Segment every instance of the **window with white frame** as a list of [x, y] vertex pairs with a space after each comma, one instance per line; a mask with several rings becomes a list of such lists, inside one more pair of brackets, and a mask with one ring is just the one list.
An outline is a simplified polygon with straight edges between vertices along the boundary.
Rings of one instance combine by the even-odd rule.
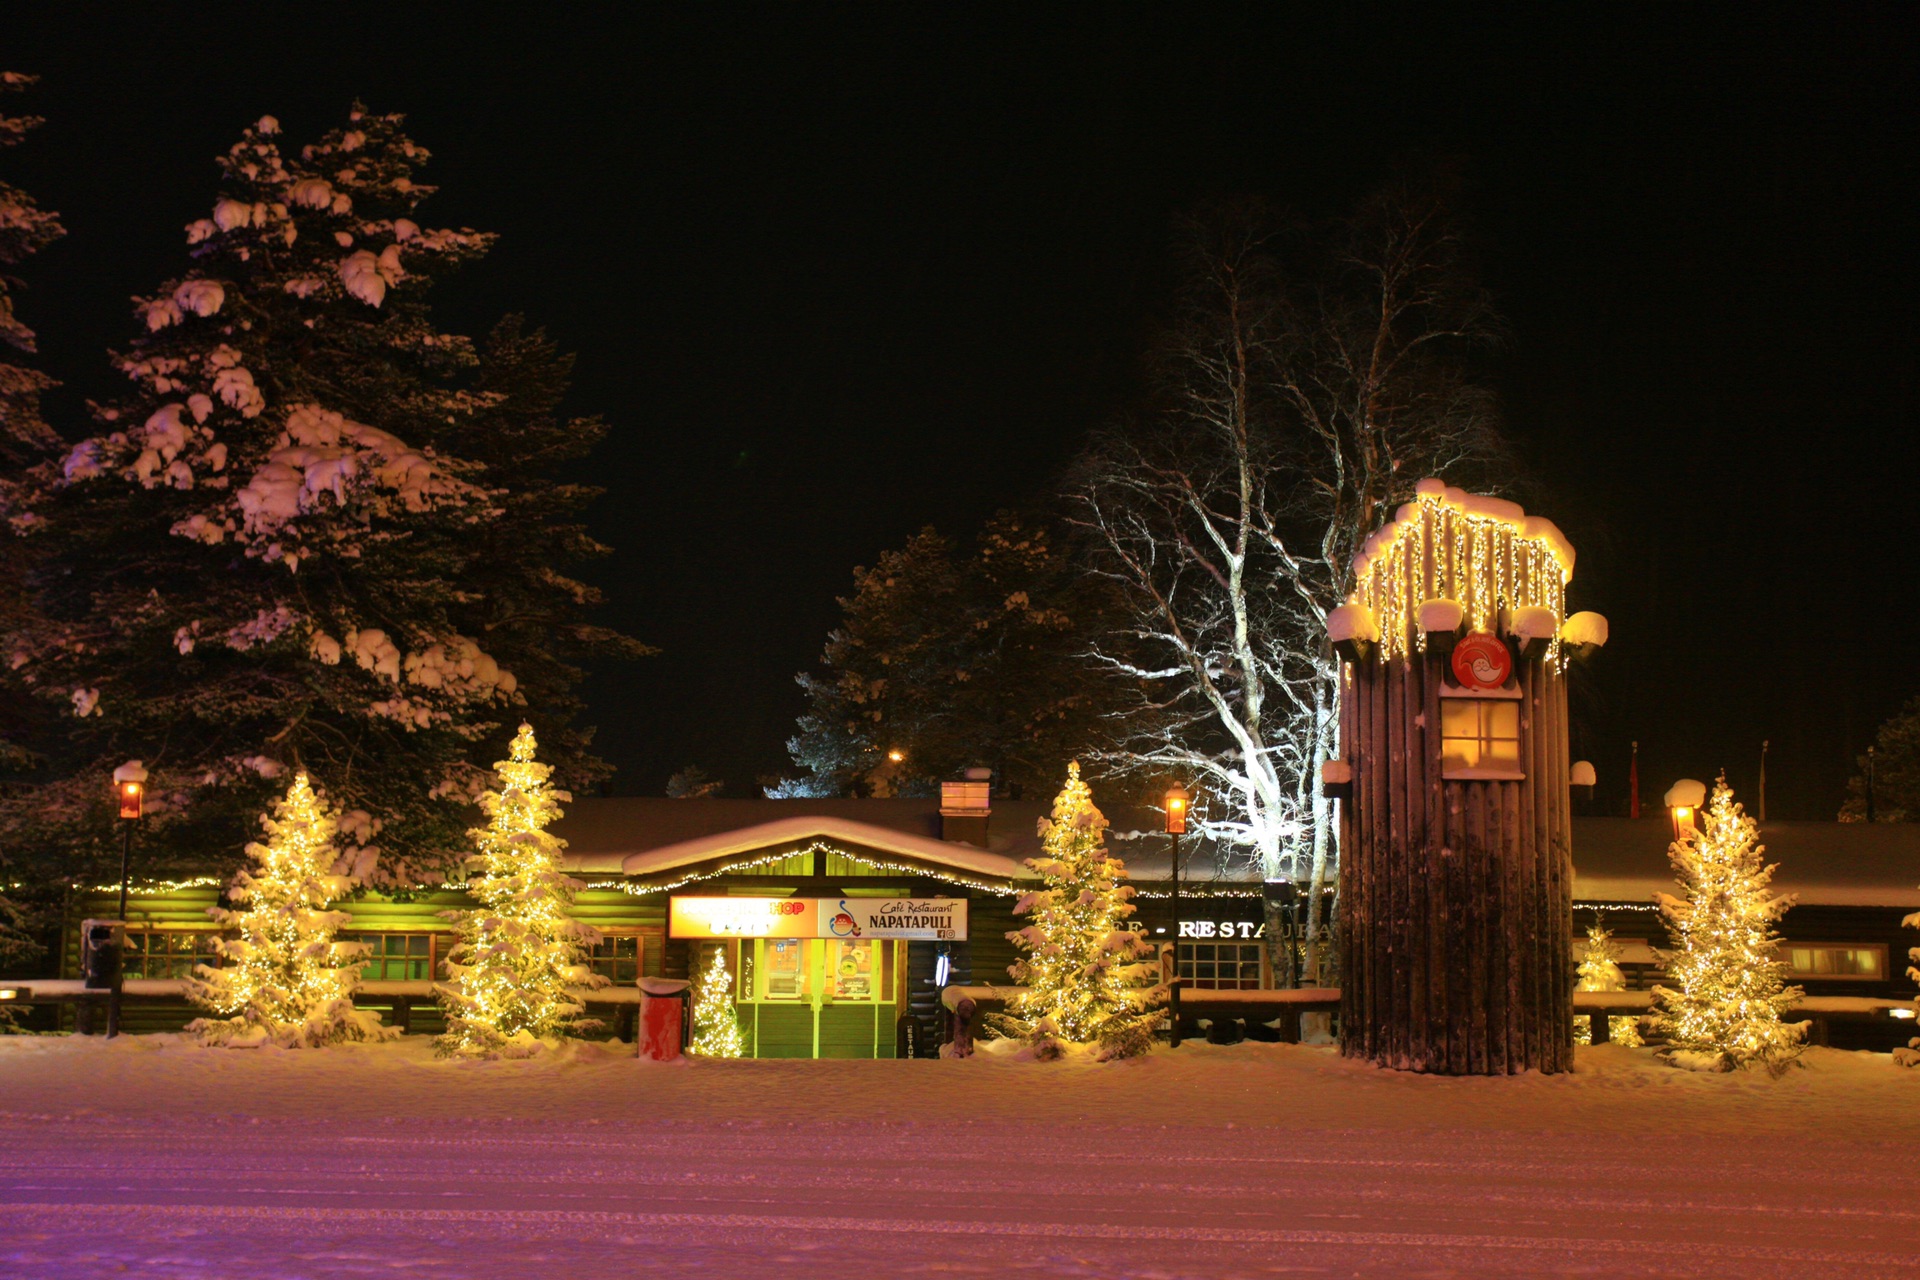
[[427, 932], [355, 932], [338, 933], [337, 942], [363, 944], [368, 948], [360, 978], [370, 981], [423, 981], [432, 979], [432, 934]]

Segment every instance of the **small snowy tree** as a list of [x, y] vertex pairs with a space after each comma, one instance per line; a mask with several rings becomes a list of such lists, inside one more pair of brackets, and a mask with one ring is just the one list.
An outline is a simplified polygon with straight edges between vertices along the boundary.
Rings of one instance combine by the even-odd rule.
[[510, 759], [496, 763], [500, 789], [487, 791], [480, 800], [490, 825], [469, 832], [479, 852], [468, 860], [470, 894], [483, 905], [472, 911], [444, 913], [454, 922], [459, 939], [447, 963], [448, 980], [436, 987], [449, 1027], [438, 1043], [442, 1055], [470, 1057], [528, 1056], [546, 1045], [601, 1025], [583, 1017], [584, 1007], [574, 992], [608, 985], [608, 979], [591, 971], [585, 949], [602, 938], [598, 930], [571, 920], [567, 911], [581, 885], [558, 868], [565, 843], [546, 829], [563, 815], [557, 803], [572, 797], [549, 786], [551, 767], [535, 761], [536, 741], [531, 727], [523, 724], [510, 747]]
[[726, 963], [726, 946], [713, 947], [698, 980], [692, 1016], [692, 1051], [703, 1056], [723, 1058], [743, 1057], [746, 1048], [733, 1000], [731, 976]]
[[1764, 863], [1756, 825], [1749, 819], [1722, 775], [1717, 781], [1704, 816], [1704, 827], [1671, 844], [1669, 856], [1684, 896], [1661, 895], [1660, 903], [1673, 949], [1661, 957], [1672, 986], [1656, 985], [1652, 1027], [1667, 1043], [1661, 1057], [1686, 1069], [1723, 1071], [1759, 1065], [1778, 1076], [1800, 1055], [1806, 1025], [1784, 1023], [1779, 1015], [1803, 997], [1802, 989], [1785, 984], [1786, 967], [1776, 956], [1781, 939], [1773, 926], [1793, 900], [1768, 893], [1774, 867]]
[[[1627, 981], [1618, 963], [1619, 947], [1603, 924], [1597, 921], [1589, 927], [1585, 950], [1577, 969], [1578, 990], [1588, 992], [1625, 991]], [[1641, 1043], [1634, 1017], [1622, 1015], [1609, 1015], [1608, 1025], [1609, 1041], [1632, 1047]], [[1575, 1023], [1575, 1040], [1581, 1044], [1591, 1043], [1591, 1029], [1583, 1018]]]
[[1142, 935], [1126, 928], [1134, 894], [1121, 861], [1109, 856], [1105, 847], [1106, 818], [1097, 810], [1076, 762], [1070, 765], [1067, 783], [1054, 802], [1052, 818], [1041, 820], [1044, 853], [1026, 861], [1046, 886], [1021, 897], [1015, 911], [1030, 917], [1031, 923], [1007, 935], [1024, 956], [1009, 968], [1013, 978], [1024, 987], [993, 1026], [1054, 1057], [1067, 1044], [1097, 1044], [1103, 1057], [1131, 1056], [1149, 1049], [1162, 991], [1153, 981], [1154, 967], [1144, 962], [1154, 949]]
[[[1920, 1036], [1910, 1039], [1908, 1047], [1896, 1048], [1893, 1052], [1894, 1061], [1900, 1065], [1910, 1067], [1920, 1066]], [[1916, 963], [1906, 971], [1909, 978], [1920, 984], [1920, 946], [1909, 949], [1909, 959]], [[1903, 917], [1902, 926], [1910, 928], [1920, 928], [1920, 912]], [[1913, 1006], [1916, 1016], [1920, 1018], [1920, 996], [1916, 996]]]
[[350, 922], [348, 914], [332, 910], [332, 904], [354, 887], [351, 878], [331, 873], [337, 856], [335, 816], [313, 791], [305, 773], [299, 773], [271, 815], [260, 818], [269, 839], [246, 847], [252, 864], [238, 873], [228, 894], [239, 909], [211, 908], [209, 914], [233, 933], [214, 941], [216, 952], [226, 963], [219, 967], [199, 966], [188, 984], [189, 999], [221, 1016], [194, 1020], [186, 1029], [208, 1045], [252, 1047], [267, 1042], [290, 1048], [315, 1047], [342, 1041], [375, 1041], [400, 1035], [399, 1030], [383, 1027], [376, 1013], [356, 1009], [351, 1001], [364, 963], [365, 945], [335, 942], [336, 930]]

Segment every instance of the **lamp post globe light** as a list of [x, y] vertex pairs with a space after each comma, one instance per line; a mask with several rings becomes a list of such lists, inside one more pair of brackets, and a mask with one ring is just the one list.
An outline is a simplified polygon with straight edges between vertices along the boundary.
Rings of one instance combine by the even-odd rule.
[[1171, 946], [1173, 990], [1169, 1029], [1169, 1042], [1172, 1047], [1179, 1046], [1178, 999], [1180, 919], [1180, 863], [1179, 852], [1180, 838], [1187, 830], [1192, 798], [1188, 790], [1176, 784], [1167, 789], [1163, 799], [1164, 828], [1170, 839], [1170, 873], [1171, 883], [1169, 923], [1172, 935]]
[[141, 760], [131, 760], [115, 769], [112, 776], [118, 803], [118, 819], [127, 824], [123, 828], [123, 851], [118, 914], [122, 922], [126, 922], [129, 887], [131, 847], [135, 825], [142, 816], [145, 785], [148, 775]]
[[1696, 780], [1684, 778], [1674, 783], [1665, 794], [1663, 801], [1670, 813], [1675, 841], [1683, 840], [1688, 832], [1694, 828], [1696, 811], [1704, 805], [1706, 793], [1704, 784]]

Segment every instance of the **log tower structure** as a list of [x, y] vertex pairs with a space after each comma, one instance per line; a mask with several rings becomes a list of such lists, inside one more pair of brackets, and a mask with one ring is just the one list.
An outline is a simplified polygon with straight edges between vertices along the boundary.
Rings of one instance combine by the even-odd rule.
[[1341, 1052], [1398, 1069], [1458, 1076], [1567, 1071], [1572, 1065], [1572, 880], [1565, 663], [1607, 638], [1603, 617], [1565, 612], [1575, 553], [1555, 525], [1512, 504], [1424, 480], [1391, 522], [1373, 534], [1356, 560], [1353, 593], [1328, 619], [1329, 634], [1342, 660], [1341, 760], [1327, 766], [1326, 789], [1341, 800]]

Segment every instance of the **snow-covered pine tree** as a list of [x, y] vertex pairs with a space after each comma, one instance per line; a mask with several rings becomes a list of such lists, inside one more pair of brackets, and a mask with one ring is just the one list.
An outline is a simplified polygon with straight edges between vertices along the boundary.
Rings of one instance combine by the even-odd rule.
[[[220, 198], [186, 232], [193, 266], [137, 306], [140, 334], [115, 364], [133, 385], [125, 398], [97, 409], [99, 433], [71, 449], [41, 495], [59, 556], [40, 581], [52, 622], [26, 650], [26, 675], [73, 716], [74, 755], [42, 807], [79, 827], [104, 765], [169, 746], [150, 786], [156, 818], [143, 834], [146, 867], [155, 870], [219, 844], [260, 806], [274, 768], [299, 759], [349, 811], [354, 870], [377, 884], [429, 882], [454, 858], [471, 800], [486, 783], [472, 757], [525, 701], [515, 665], [538, 668], [544, 697], [555, 697], [578, 672], [550, 654], [592, 594], [538, 562], [561, 541], [584, 553], [564, 490], [518, 506], [510, 491], [520, 448], [530, 474], [546, 475], [571, 424], [509, 429], [527, 398], [524, 360], [487, 364], [468, 339], [436, 328], [426, 299], [436, 277], [486, 250], [490, 235], [421, 225], [423, 150], [404, 133], [401, 118], [354, 109], [347, 123], [296, 153], [282, 150], [278, 122], [262, 117], [221, 160]], [[555, 391], [551, 359], [532, 413], [544, 412]], [[486, 457], [462, 458], [457, 447], [485, 439]]]
[[[0, 458], [0, 655], [15, 652], [14, 637], [34, 631], [35, 607], [26, 585], [33, 517], [20, 492], [25, 472], [55, 454], [61, 441], [41, 415], [40, 396], [54, 384], [45, 374], [15, 359], [11, 353], [36, 354], [36, 334], [15, 314], [11, 270], [64, 234], [56, 213], [41, 209], [29, 194], [0, 179], [0, 344]], [[0, 662], [0, 792], [19, 792], [17, 773], [34, 765], [49, 716], [8, 663]], [[0, 893], [0, 972], [39, 953], [21, 905]], [[41, 122], [39, 117], [0, 113], [0, 149], [15, 147]], [[17, 842], [0, 840], [0, 883], [19, 881], [25, 871], [10, 854]], [[38, 78], [9, 71], [0, 73], [0, 93], [21, 93]], [[11, 1010], [0, 1011], [0, 1030], [12, 1024]]]
[[510, 747], [510, 758], [497, 763], [499, 790], [488, 790], [480, 799], [490, 825], [469, 832], [478, 852], [468, 860], [468, 891], [482, 905], [471, 911], [446, 913], [459, 937], [447, 964], [448, 980], [436, 987], [449, 1029], [437, 1042], [442, 1055], [470, 1057], [528, 1056], [546, 1045], [601, 1025], [586, 1018], [575, 991], [606, 986], [608, 980], [590, 970], [585, 949], [601, 939], [599, 931], [571, 919], [567, 912], [581, 884], [561, 871], [557, 860], [566, 843], [546, 829], [563, 815], [557, 804], [572, 797], [550, 786], [551, 768], [535, 760], [536, 740], [530, 725], [522, 724]]
[[1768, 892], [1774, 867], [1764, 863], [1756, 825], [1749, 819], [1722, 775], [1716, 782], [1704, 816], [1704, 827], [1671, 844], [1669, 856], [1684, 896], [1660, 895], [1660, 905], [1673, 949], [1661, 956], [1671, 986], [1656, 985], [1651, 1027], [1667, 1043], [1660, 1056], [1687, 1069], [1720, 1071], [1759, 1066], [1778, 1076], [1800, 1055], [1806, 1025], [1784, 1023], [1779, 1016], [1805, 993], [1785, 983], [1786, 966], [1776, 956], [1781, 939], [1773, 926], [1793, 901]]
[[316, 1047], [343, 1041], [375, 1041], [399, 1036], [398, 1029], [383, 1027], [376, 1012], [355, 1009], [352, 999], [364, 964], [365, 944], [336, 942], [335, 933], [352, 918], [331, 906], [355, 887], [352, 878], [332, 873], [338, 855], [335, 817], [300, 772], [269, 815], [260, 816], [268, 840], [246, 846], [251, 865], [237, 873], [228, 895], [237, 908], [209, 908], [209, 914], [230, 932], [214, 942], [221, 967], [199, 966], [188, 984], [189, 999], [219, 1016], [192, 1021], [186, 1029], [208, 1045], [250, 1047], [269, 1042], [287, 1048]]
[[1143, 936], [1125, 927], [1134, 894], [1121, 861], [1107, 855], [1104, 835], [1107, 825], [1074, 761], [1053, 806], [1052, 819], [1042, 819], [1043, 855], [1026, 862], [1041, 878], [1045, 887], [1022, 896], [1014, 910], [1031, 918], [1028, 925], [1007, 935], [1023, 956], [1010, 967], [1011, 976], [1026, 989], [1009, 1001], [1008, 1013], [993, 1021], [994, 1029], [1025, 1040], [1048, 1057], [1057, 1054], [1064, 1045], [1096, 1044], [1102, 1057], [1133, 1056], [1149, 1049], [1163, 991], [1154, 983], [1155, 969], [1145, 961], [1153, 949]]
[[692, 1015], [692, 1052], [706, 1057], [735, 1058], [742, 1057], [746, 1049], [733, 1000], [731, 976], [726, 963], [726, 946], [713, 946], [698, 979]]
[[568, 415], [562, 411], [575, 360], [518, 315], [508, 315], [478, 344], [474, 410], [450, 423], [435, 443], [477, 466], [476, 480], [497, 502], [503, 515], [475, 531], [463, 582], [462, 630], [486, 637], [488, 650], [515, 674], [524, 717], [533, 724], [559, 784], [574, 791], [592, 786], [611, 771], [591, 750], [592, 729], [576, 723], [584, 707], [578, 693], [585, 664], [641, 658], [657, 651], [587, 617], [603, 600], [602, 591], [572, 575], [579, 567], [610, 554], [610, 548], [591, 536], [583, 520], [584, 510], [605, 491], [571, 476], [607, 433], [609, 425], [599, 417]]
[[[1602, 923], [1597, 920], [1589, 927], [1584, 953], [1577, 968], [1578, 990], [1589, 992], [1625, 991], [1626, 977], [1618, 964], [1619, 947]], [[1641, 1044], [1634, 1016], [1609, 1015], [1608, 1033], [1610, 1042], [1631, 1046]], [[1575, 1043], [1590, 1044], [1591, 1029], [1582, 1017], [1575, 1022]]]
[[824, 672], [798, 676], [808, 702], [787, 749], [804, 774], [787, 782], [782, 794], [932, 795], [940, 782], [972, 766], [991, 766], [999, 787], [1036, 796], [1053, 786], [1058, 759], [1088, 749], [1106, 733], [1103, 687], [1109, 676], [1086, 658], [1087, 648], [1117, 623], [1117, 595], [1106, 580], [1082, 571], [1055, 524], [1020, 513], [1001, 512], [988, 522], [968, 555], [929, 527], [854, 574], [855, 592], [838, 601], [843, 615], [820, 656]]
[[[42, 372], [20, 362], [4, 349], [26, 355], [37, 354], [36, 333], [17, 316], [11, 291], [12, 269], [65, 234], [55, 213], [40, 209], [30, 194], [0, 180], [0, 344], [0, 449], [0, 640], [30, 630], [34, 606], [26, 589], [27, 543], [34, 519], [21, 488], [26, 471], [57, 453], [61, 439], [42, 417], [39, 397], [55, 383]], [[20, 730], [33, 718], [20, 683], [7, 677], [0, 690], [0, 774], [30, 764], [33, 749]], [[38, 117], [0, 114], [0, 149], [16, 146], [43, 121]], [[0, 93], [24, 92], [38, 78], [14, 72], [0, 72]]]

